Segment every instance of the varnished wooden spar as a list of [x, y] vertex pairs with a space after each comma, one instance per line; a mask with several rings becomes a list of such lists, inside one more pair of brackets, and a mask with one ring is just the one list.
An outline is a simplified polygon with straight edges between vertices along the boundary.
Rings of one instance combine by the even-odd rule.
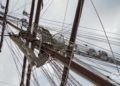
[[80, 20], [82, 13], [83, 6], [84, 4], [84, 0], [78, 0], [77, 8], [76, 11], [74, 21], [72, 28], [71, 34], [68, 47], [67, 46], [66, 54], [66, 56], [67, 54], [66, 59], [68, 59], [69, 63], [68, 61], [68, 66], [64, 66], [63, 73], [62, 77], [61, 84], [60, 86], [66, 86], [69, 73], [70, 67], [71, 67], [71, 63], [73, 58], [73, 51], [74, 47], [77, 34], [77, 31], [79, 26]]
[[[78, 64], [72, 61], [71, 60], [71, 64], [70, 69], [71, 69], [78, 74], [83, 76], [87, 79], [91, 81], [97, 85], [100, 86], [115, 86], [115, 83], [111, 80], [101, 74], [97, 71], [96, 71], [93, 69], [85, 66], [81, 64]], [[55, 58], [61, 61], [64, 65], [68, 66], [69, 61], [70, 60], [66, 59], [67, 58], [63, 56], [52, 49], [50, 49], [46, 46], [42, 46], [42, 49], [46, 52], [51, 55], [52, 58]], [[13, 27], [15, 28], [18, 27], [14, 25]]]
[[[82, 62], [79, 64], [75, 63], [77, 62], [71, 61], [71, 64], [70, 69], [77, 73], [77, 74], [81, 76], [81, 75], [85, 78], [89, 80], [95, 84], [95, 85], [100, 86], [120, 86], [117, 84], [113, 81], [99, 72], [92, 68], [88, 65], [83, 62]], [[57, 52], [53, 50], [44, 46], [41, 48], [46, 52], [50, 54], [52, 58], [55, 58], [62, 62], [62, 63], [67, 67], [69, 63], [69, 59], [67, 59], [62, 55], [58, 53], [55, 53]]]
[[[71, 64], [70, 70], [71, 69], [77, 73], [78, 74], [82, 75], [94, 83], [100, 86], [115, 86], [115, 83], [100, 73], [92, 68], [91, 68], [85, 64], [81, 62], [82, 63], [78, 64], [72, 61]], [[28, 59], [31, 59], [28, 61], [32, 61], [36, 66], [35, 58], [36, 60], [36, 57], [34, 53], [31, 49], [27, 48], [27, 46], [23, 45], [25, 43], [21, 42], [21, 41], [18, 37], [11, 35], [10, 37], [18, 46], [25, 55], [27, 55]], [[64, 59], [66, 58], [55, 51], [46, 47], [46, 45], [43, 45], [42, 47], [42, 51], [43, 50], [46, 52], [50, 55], [51, 55], [51, 57], [55, 58], [61, 61], [64, 65], [68, 66], [69, 60], [70, 59]], [[39, 65], [39, 62], [38, 63]]]
[[[29, 23], [27, 30], [30, 34], [31, 33], [31, 29], [32, 23], [34, 12], [35, 4], [35, 0], [32, 0], [31, 9], [29, 20], [29, 21], [28, 25]], [[27, 61], [27, 58], [24, 54], [23, 65], [22, 69], [22, 73], [20, 85], [21, 86], [25, 85], [24, 84], [25, 77], [25, 73]], [[27, 40], [26, 44], [28, 48], [29, 45], [29, 42]], [[27, 73], [27, 77], [29, 75], [31, 75]], [[31, 68], [30, 64], [29, 67]], [[32, 70], [27, 70], [30, 71]], [[28, 82], [29, 82], [29, 81], [28, 80]]]
[[27, 58], [29, 62], [29, 64], [34, 65], [32, 66], [36, 65], [34, 66], [39, 67], [45, 64], [45, 63], [48, 59], [48, 55], [44, 54], [40, 54], [39, 57], [36, 56], [33, 50], [26, 45], [25, 44], [21, 39], [21, 38], [13, 34], [11, 36], [10, 34], [10, 38], [13, 40], [11, 41], [15, 41], [14, 42], [24, 54]]
[[[81, 51], [78, 52], [80, 53], [74, 52], [79, 55], [80, 55], [91, 58], [98, 60], [99, 60], [110, 63], [115, 64], [114, 61], [115, 61], [117, 65], [120, 65], [120, 61], [112, 57], [108, 57], [107, 60], [102, 59], [98, 56], [94, 56], [88, 55], [88, 54]], [[8, 24], [16, 29], [16, 30], [21, 31], [21, 29], [11, 22], [10, 21], [6, 21], [7, 23]], [[41, 30], [39, 29], [36, 31], [38, 34], [41, 34]], [[4, 17], [0, 16], [0, 20], [3, 20], [3, 18]], [[51, 40], [52, 40], [51, 37], [52, 36], [49, 36]], [[41, 27], [39, 28], [44, 28], [45, 27]]]
[[[113, 83], [113, 81], [102, 75], [98, 73], [97, 74], [97, 70], [96, 73], [95, 73], [91, 71], [87, 68], [76, 63], [72, 61], [71, 64], [70, 70], [71, 69], [78, 74], [83, 76], [87, 79], [99, 86], [118, 86], [114, 84], [116, 83]], [[43, 46], [42, 49], [46, 52], [51, 55], [52, 58], [55, 58], [62, 62], [63, 64], [67, 66], [68, 64], [68, 60], [66, 59], [67, 58], [61, 55], [55, 51], [51, 49], [47, 48], [47, 46]], [[12, 27], [16, 28], [17, 26], [14, 27], [13, 25]]]
[[7, 0], [6, 3], [5, 11], [4, 15], [2, 19], [3, 19], [2, 30], [1, 38], [0, 43], [0, 53], [1, 51], [1, 50], [3, 43], [4, 32], [6, 27], [6, 19], [8, 11], [9, 4], [9, 0]]
[[[32, 35], [34, 35], [33, 37], [36, 38], [36, 34], [37, 34], [35, 31], [36, 31], [39, 23], [40, 12], [41, 12], [42, 4], [43, 4], [43, 0], [37, 0], [37, 8], [36, 8], [35, 21], [34, 22], [35, 22], [35, 25], [33, 26], [33, 30], [30, 29], [29, 31], [29, 35], [32, 32]], [[27, 80], [26, 80], [26, 86], [30, 86], [30, 79], [31, 79], [31, 70], [32, 70], [32, 67], [30, 65], [28, 65], [28, 71], [27, 71]], [[33, 46], [33, 43], [31, 43], [31, 48], [34, 51], [34, 46]], [[31, 24], [32, 24], [32, 22], [31, 23], [29, 23], [29, 26], [31, 25], [32, 26]], [[35, 2], [36, 0], [33, 0]], [[30, 19], [31, 21], [32, 19]], [[30, 32], [30, 31], [32, 31]], [[26, 40], [26, 41], [28, 41]], [[31, 10], [32, 11], [32, 10]], [[31, 12], [32, 13], [32, 12]], [[34, 12], [33, 12], [34, 13]], [[33, 15], [32, 15], [33, 16]], [[31, 18], [32, 18], [32, 17]]]
[[[72, 61], [71, 64], [71, 65], [70, 69], [77, 73], [77, 74], [81, 75], [92, 82], [99, 86], [119, 86], [117, 85], [111, 80], [101, 74], [100, 74], [96, 71], [95, 73], [91, 71], [90, 72], [91, 68], [87, 68]], [[67, 66], [68, 64], [68, 59], [67, 61], [66, 57], [63, 56], [52, 49], [50, 49], [46, 46], [43, 46], [42, 49], [50, 55], [51, 55], [52, 58], [55, 58], [62, 62], [63, 64]], [[20, 28], [15, 25], [13, 25], [10, 21], [9, 23], [10, 25], [17, 30], [21, 31], [20, 30]], [[94, 71], [96, 70], [91, 69]], [[37, 44], [36, 46], [38, 46]]]

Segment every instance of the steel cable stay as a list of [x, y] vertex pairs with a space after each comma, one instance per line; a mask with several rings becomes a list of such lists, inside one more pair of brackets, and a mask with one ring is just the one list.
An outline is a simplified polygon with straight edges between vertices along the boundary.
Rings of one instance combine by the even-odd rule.
[[[13, 32], [8, 25], [7, 24], [7, 29], [6, 28], [7, 33], [8, 33], [12, 32], [13, 34]], [[16, 53], [17, 51], [20, 52], [19, 48], [16, 46], [11, 47], [15, 49], [12, 50], [15, 50]], [[20, 53], [15, 56], [23, 57], [22, 56], [22, 54]], [[11, 44], [12, 46], [11, 40], [9, 40]], [[10, 32], [7, 30], [11, 30]], [[20, 62], [20, 61], [19, 60], [19, 62]]]
[[[16, 51], [14, 53], [14, 55], [16, 55], [17, 58], [24, 57], [22, 55], [19, 57], [17, 57], [19, 56], [15, 54]], [[33, 74], [33, 77], [36, 83], [38, 83], [38, 81], [36, 81], [36, 79]], [[16, 45], [17, 49], [18, 51], [19, 49]], [[22, 69], [22, 64], [20, 64], [20, 65]], [[11, 50], [14, 51], [15, 49]], [[32, 83], [34, 83], [33, 80]], [[9, 41], [11, 41], [10, 39]], [[10, 44], [12, 45], [12, 43]], [[38, 84], [37, 86], [39, 86]], [[12, 47], [12, 48], [13, 48], [14, 47]]]
[[[56, 75], [57, 79], [59, 79], [59, 83], [61, 81], [61, 78], [60, 78], [62, 73], [62, 70], [60, 71], [57, 70], [59, 68], [59, 66], [58, 67], [55, 67], [55, 64], [50, 64], [54, 71], [55, 71], [57, 75]], [[70, 83], [72, 84], [75, 84], [72, 81], [67, 83], [70, 86]], [[68, 79], [72, 80], [69, 77]], [[51, 63], [51, 62], [50, 62]], [[55, 68], [54, 67], [55, 67]]]
[[[8, 12], [8, 14], [13, 14], [20, 10], [24, 8], [25, 4], [27, 7], [30, 3], [31, 4], [30, 0], [29, 2], [25, 3], [21, 6], [19, 8], [12, 10], [14, 9], [11, 10], [10, 8], [11, 11]], [[21, 13], [20, 15], [22, 15]], [[18, 1], [17, 0], [17, 2], [18, 2]]]
[[[62, 22], [50, 20], [42, 18], [41, 17], [42, 22], [43, 20], [46, 21], [51, 21], [49, 22], [44, 22], [47, 23], [54, 25], [59, 26], [61, 25], [57, 25], [62, 23]], [[80, 25], [79, 24], [79, 28], [82, 28], [90, 30], [98, 31], [102, 32], [104, 31], [93, 28], [88, 27]], [[116, 35], [120, 35], [120, 34], [111, 32], [106, 32], [108, 33]], [[73, 25], [71, 24], [63, 23], [67, 26], [66, 27]], [[53, 23], [50, 23], [51, 22]], [[55, 22], [55, 23], [54, 24], [54, 22]], [[55, 24], [56, 23], [58, 24]]]
[[[105, 69], [101, 67], [101, 68], [96, 67], [96, 66], [91, 65], [89, 66], [94, 67], [101, 70], [106, 72], [110, 74], [112, 74], [112, 72], [108, 71]], [[81, 62], [78, 58], [77, 60], [80, 62]], [[99, 66], [101, 65], [95, 64]], [[93, 61], [92, 61], [92, 62], [96, 63]], [[76, 58], [75, 57], [75, 59], [76, 59]]]
[[53, 80], [49, 77], [48, 73], [43, 70], [45, 69], [42, 69], [42, 71], [45, 77], [48, 81], [51, 86], [54, 86]]
[[[95, 11], [100, 23], [105, 35], [108, 42], [108, 44], [110, 48], [112, 55], [113, 58], [115, 58], [111, 44], [106, 32], [105, 28], [99, 14], [92, 0], [90, 0], [91, 3]], [[118, 66], [116, 63], [115, 59], [114, 62], [116, 64], [116, 68], [118, 72], [119, 74], [120, 72]]]
[[46, 76], [51, 85], [52, 86], [57, 86], [53, 80], [50, 76], [48, 72], [46, 71], [44, 67], [41, 68], [44, 73]]
[[[105, 40], [103, 35], [95, 34], [94, 35], [89, 32], [84, 32], [83, 30], [82, 34], [81, 33], [76, 36], [79, 36], [80, 38], [81, 35], [91, 36], [93, 36], [100, 39], [104, 39]], [[110, 39], [113, 39], [109, 41], [116, 40], [117, 40], [120, 41], [120, 38], [116, 37], [109, 36]], [[64, 33], [64, 34], [68, 34], [70, 31], [69, 30], [65, 30]], [[80, 31], [81, 31], [81, 30], [80, 29]], [[86, 35], [86, 34], [87, 34], [88, 35]], [[118, 41], [116, 41], [116, 42], [117, 42]]]
[[[60, 75], [58, 76], [61, 80], [61, 77], [63, 66], [61, 68], [59, 63], [55, 63], [57, 62], [53, 60], [51, 63], [53, 66], [51, 67], [56, 67], [53, 69], [57, 69], [57, 72], [60, 72], [58, 74]], [[74, 84], [76, 86], [78, 85], [76, 84], [80, 85], [78, 81], [70, 74], [68, 79], [68, 83], [66, 84], [70, 83]]]
[[[13, 10], [8, 13], [10, 14], [14, 13], [15, 16], [16, 13], [15, 12], [20, 10], [24, 8], [25, 11], [26, 6], [27, 6], [32, 2], [28, 1], [28, 2], [25, 1], [24, 5], [21, 6], [21, 7], [14, 10], [12, 9]], [[46, 9], [44, 10], [43, 8], [44, 11], [42, 15], [44, 14], [51, 5], [53, 1], [53, 0], [48, 4], [48, 5]], [[17, 15], [21, 15], [22, 17], [22, 14], [18, 14], [17, 12]], [[17, 0], [17, 2], [18, 2], [18, 1]]]
[[[109, 38], [117, 40], [120, 40], [119, 38], [111, 37], [109, 37]], [[56, 30], [58, 34], [59, 33], [61, 32]], [[68, 31], [70, 30], [66, 30], [64, 32]], [[54, 28], [55, 28], [55, 27], [54, 26]], [[54, 31], [55, 31], [55, 30], [54, 29]], [[97, 34], [96, 35], [97, 37]], [[78, 36], [79, 36], [79, 35], [78, 34]]]
[[51, 78], [50, 80], [47, 75], [43, 70], [42, 68], [40, 69], [43, 71], [41, 71], [45, 77], [48, 81], [48, 82], [52, 84], [51, 82]]
[[[14, 57], [21, 58], [19, 57], [18, 57], [12, 48], [12, 46], [11, 48], [9, 44], [8, 44], [11, 50], [14, 54], [11, 55], [16, 55], [11, 57], [13, 57], [16, 58]], [[37, 82], [34, 76], [33, 76], [36, 83], [37, 83]], [[22, 68], [22, 64], [20, 64], [21, 69]], [[17, 62], [14, 63], [17, 65]], [[8, 43], [6, 39], [5, 41]], [[34, 81], [31, 82], [34, 83]], [[18, 66], [17, 69], [18, 71]], [[20, 70], [19, 73], [20, 74]], [[14, 60], [15, 62], [15, 59]], [[19, 61], [18, 60], [18, 62], [19, 62]], [[21, 76], [22, 75], [20, 75], [20, 76]]]
[[65, 7], [65, 12], [62, 25], [61, 30], [61, 34], [63, 34], [64, 24], [66, 19], [68, 8], [69, 4], [69, 0], [67, 0], [66, 9]]
[[[81, 38], [85, 38], [97, 41], [105, 43], [106, 41], [107, 43], [107, 40], [101, 37], [97, 37], [97, 35], [92, 36], [94, 35], [88, 35], [81, 33], [83, 34], [76, 35], [79, 36], [79, 40]], [[118, 42], [120, 39], [116, 38], [112, 38], [110, 38], [115, 40], [109, 40], [111, 41], [110, 42], [111, 44], [116, 46], [120, 46], [119, 43], [120, 42]], [[64, 33], [66, 37], [66, 34], [68, 37], [68, 32], [70, 31], [67, 30], [63, 32], [66, 32]], [[57, 35], [59, 33], [58, 31]], [[118, 41], [115, 41], [116, 40], [117, 40], [119, 40]], [[78, 37], [77, 38], [78, 40]]]
[[[71, 42], [71, 41], [70, 40], [70, 42]], [[50, 76], [50, 78], [51, 78], [51, 77]]]
[[[15, 52], [18, 52], [17, 55], [17, 57], [18, 55], [21, 60], [22, 62], [22, 58], [21, 57], [23, 56], [20, 50], [17, 46], [18, 45], [13, 46], [14, 49], [12, 49], [17, 51]], [[8, 29], [5, 30], [9, 33], [10, 33], [12, 32], [13, 34], [13, 31], [11, 29], [9, 26], [10, 25], [7, 25]], [[10, 32], [8, 30], [11, 30]], [[10, 42], [12, 41], [10, 40], [9, 40]], [[12, 43], [11, 44], [12, 46]], [[14, 47], [15, 47], [16, 48], [14, 48]], [[22, 64], [21, 63], [21, 65], [22, 65]]]
[[[17, 57], [17, 59], [20, 64], [20, 65], [22, 69], [22, 65], [18, 59], [19, 58], [23, 56], [19, 56], [18, 58], [18, 55], [17, 56], [15, 52], [17, 51], [14, 52], [15, 49], [12, 49], [13, 48], [15, 47], [11, 47], [11, 48], [12, 52], [15, 54], [12, 54], [16, 56], [14, 57]], [[34, 76], [33, 76], [36, 83], [37, 83], [37, 82]], [[9, 40], [9, 41], [12, 46], [12, 43], [10, 41], [12, 40]], [[17, 49], [19, 50], [18, 47]], [[6, 39], [6, 41], [7, 41], [7, 40]], [[20, 71], [19, 72], [20, 74]], [[39, 85], [38, 84], [38, 86], [39, 86]]]
[[[14, 51], [14, 50], [11, 49], [12, 47], [11, 48], [9, 44], [8, 44], [11, 50], [13, 50], [11, 51], [15, 53], [13, 54], [11, 54], [16, 56], [14, 57], [17, 57], [16, 53]], [[31, 82], [35, 85], [33, 86], [37, 86], [34, 84], [34, 81]], [[20, 66], [22, 69], [22, 64]], [[5, 42], [9, 43], [7, 41]], [[17, 61], [16, 64], [17, 66]], [[18, 66], [17, 69], [18, 71]], [[20, 70], [19, 73], [20, 74]], [[14, 60], [15, 60], [15, 59], [14, 58]], [[20, 75], [20, 76], [21, 76], [22, 75]], [[12, 57], [13, 57], [13, 56], [12, 56]]]
[[[120, 34], [115, 34], [118, 35]], [[86, 26], [86, 28], [87, 28], [87, 27]]]
[[[76, 41], [86, 43], [88, 44], [101, 49], [106, 51], [110, 52], [110, 50], [104, 48], [95, 44], [87, 42], [87, 41], [80, 39]], [[120, 54], [120, 53], [116, 52], [113, 53], [116, 54], [119, 58]], [[80, 44], [80, 46], [81, 46], [81, 45]], [[116, 58], [117, 58], [117, 57], [116, 56]]]
[[[111, 37], [109, 37], [109, 38], [117, 40], [120, 40], [119, 38]], [[68, 31], [70, 30], [66, 30], [63, 32]], [[59, 31], [58, 33], [60, 33]], [[97, 36], [97, 35], [96, 34], [96, 36]]]
[[[106, 49], [98, 46], [94, 44], [92, 44], [86, 41], [85, 43], [87, 43], [91, 45], [95, 45], [97, 47], [108, 51], [110, 51]], [[68, 38], [68, 34], [66, 35], [67, 37], [65, 37], [65, 40], [69, 39]], [[77, 38], [77, 41], [82, 40], [79, 38]], [[119, 53], [114, 52], [114, 53], [119, 55]], [[80, 37], [83, 38], [85, 37]]]
[[[11, 51], [11, 55], [15, 64], [15, 66], [17, 70], [18, 75], [21, 76], [19, 69], [17, 65], [17, 63], [15, 59], [15, 53], [14, 55], [13, 51]], [[10, 50], [11, 48], [7, 41], [6, 42], [8, 46]], [[19, 76], [19, 78], [20, 78], [20, 77]]]
[[[79, 36], [82, 36], [78, 39], [83, 38], [93, 40], [98, 42], [105, 43], [108, 41], [106, 40], [105, 39], [93, 36], [80, 34]], [[120, 42], [118, 41], [116, 41], [110, 40], [111, 45], [120, 46]]]
[[[90, 43], [79, 38], [78, 37], [76, 41], [78, 42], [77, 44], [80, 46], [83, 46], [79, 44], [78, 43], [81, 42], [83, 42], [87, 44], [92, 45], [106, 51], [109, 51], [110, 53], [110, 50], [104, 48], [99, 46], [92, 43]], [[65, 41], [68, 41], [69, 38], [68, 37], [69, 35], [67, 33], [65, 37], [64, 35]], [[119, 57], [120, 55], [118, 52], [114, 52], [115, 55], [116, 53]], [[81, 38], [83, 38], [82, 36]]]
[[[18, 6], [20, 0], [18, 0], [15, 2], [15, 6], [14, 6], [10, 9], [12, 9], [12, 12], [16, 7], [17, 6]], [[9, 13], [9, 12], [8, 11], [8, 13]]]
[[[9, 41], [11, 45], [11, 48], [10, 48], [13, 53], [15, 56], [19, 65], [20, 65], [21, 68], [22, 66], [21, 61], [18, 59], [22, 57], [18, 55], [17, 56], [15, 49], [13, 49], [14, 45], [13, 47], [10, 39]], [[7, 39], [6, 40], [8, 43]], [[9, 44], [9, 46], [10, 46], [10, 45]]]
[[40, 86], [38, 82], [37, 77], [34, 76], [34, 73], [32, 73], [32, 77], [30, 81], [31, 81], [34, 86]]
[[[113, 73], [109, 71], [101, 66], [101, 65], [105, 66], [101, 63], [97, 63], [91, 59], [86, 59], [89, 61], [95, 63], [95, 65], [99, 66], [98, 67], [88, 64], [91, 66], [104, 71], [111, 74]], [[81, 62], [81, 60], [77, 58], [74, 58], [75, 61]], [[100, 68], [99, 69], [99, 67], [100, 67]], [[120, 68], [119, 67], [119, 69], [120, 69]]]
[[[116, 37], [109, 37], [110, 39], [113, 39], [113, 40], [118, 40], [119, 42], [120, 38], [116, 38]], [[63, 32], [64, 32], [65, 35], [68, 34], [68, 32], [71, 32], [69, 30], [64, 30]], [[50, 29], [51, 31], [56, 31], [56, 33], [60, 33], [60, 30], [52, 30], [52, 29]], [[101, 36], [100, 35], [97, 35], [98, 34], [94, 35], [95, 36], [98, 37], [98, 36], [101, 37], [102, 40], [104, 36], [101, 35]], [[82, 35], [83, 33], [86, 34], [86, 33], [83, 32], [82, 34], [76, 35], [80, 37], [80, 35]], [[89, 35], [88, 36], [93, 36], [93, 34]], [[117, 41], [116, 42], [114, 41], [114, 45]], [[112, 40], [109, 40], [112, 41]], [[55, 27], [54, 27], [55, 28]], [[88, 32], [89, 33], [89, 32]], [[87, 35], [86, 35], [87, 36]]]
[[[31, 1], [26, 2], [25, 0], [25, 3], [23, 5], [16, 9], [12, 9], [9, 13], [9, 14], [13, 14], [11, 13], [15, 14], [15, 12], [20, 10], [23, 9], [25, 10], [28, 5], [30, 5]], [[53, 0], [52, 1], [48, 0], [50, 1], [46, 3], [49, 3], [45, 10], [43, 8], [44, 11], [42, 15], [44, 14], [51, 5], [53, 1]], [[18, 3], [18, 2], [19, 1], [15, 2]], [[21, 14], [20, 14], [18, 15], [23, 15]], [[15, 8], [16, 6], [13, 7]], [[18, 4], [14, 4], [16, 5]]]
[[[101, 65], [103, 65], [103, 66], [107, 66], [107, 65], [104, 65], [101, 63], [98, 62], [97, 64], [95, 61], [92, 60], [92, 59], [87, 59], [88, 61], [93, 62], [94, 64], [98, 66], [97, 68], [96, 66], [88, 64], [92, 67], [94, 67], [103, 71], [107, 72], [107, 73], [112, 74], [114, 72], [108, 71], [106, 68], [103, 68]], [[77, 58], [75, 58], [76, 61], [81, 62], [81, 60]], [[109, 67], [116, 68], [117, 67], [109, 66]], [[99, 67], [101, 67], [99, 68]], [[119, 68], [120, 69], [120, 68]]]
[[84, 52], [84, 51], [83, 50], [83, 52]]
[[[57, 86], [57, 83], [55, 83], [57, 81], [54, 80], [55, 74], [51, 72], [49, 67], [47, 63], [46, 65], [46, 71], [49, 71], [48, 74], [49, 75], [55, 84], [55, 86]], [[52, 68], [52, 70], [53, 70], [53, 69]]]
[[[62, 25], [58, 25], [58, 24], [62, 24], [64, 22], [55, 21], [47, 19], [41, 18], [41, 21], [39, 22], [43, 22], [42, 21], [46, 23], [48, 23], [54, 25], [62, 27], [60, 26]], [[96, 31], [103, 32], [102, 30], [89, 27], [85, 26], [79, 25], [79, 28], [84, 28], [85, 29], [92, 30]], [[120, 35], [119, 33], [107, 32], [109, 34]], [[70, 24], [64, 23], [65, 27], [71, 26], [73, 24]], [[45, 22], [48, 21], [50, 22]], [[56, 22], [57, 24], [55, 24]], [[52, 22], [53, 23], [51, 23], [51, 22]], [[55, 22], [55, 23], [54, 24], [54, 22]]]
[[[10, 52], [12, 59], [13, 57], [13, 61], [15, 65], [18, 75], [18, 81], [20, 78], [19, 76], [22, 76], [20, 74], [19, 67], [18, 69], [17, 63], [15, 59], [16, 56], [13, 51]], [[9, 49], [11, 50], [11, 48], [6, 39], [5, 40], [6, 44], [7, 43]]]
[[56, 69], [57, 69], [57, 68], [56, 67]]
[[44, 10], [41, 15], [41, 18], [44, 14], [45, 16], [45, 14], [52, 4], [54, 0], [49, 1], [51, 0], [49, 0], [48, 5], [48, 7], [47, 5], [45, 10], [43, 9]]
[[[21, 64], [18, 58], [20, 58], [20, 56], [16, 55], [16, 51], [14, 51], [15, 49], [12, 45], [11, 40], [9, 40], [9, 44], [6, 38], [5, 40], [6, 42], [14, 55], [14, 57], [17, 57], [17, 63], [18, 61], [21, 66]], [[10, 45], [11, 45], [11, 46], [10, 47]], [[14, 49], [13, 50], [13, 48], [14, 48]]]
[[37, 86], [41, 86], [38, 80], [37, 72], [35, 71], [34, 70], [32, 74]]
[[[17, 58], [21, 58], [23, 56], [20, 56], [16, 55], [16, 52], [14, 46], [13, 47], [10, 39], [9, 41], [11, 45], [12, 46], [9, 45], [12, 52], [14, 53], [15, 57], [18, 57], [16, 58], [18, 63], [19, 63], [21, 68], [22, 68], [22, 66], [21, 61]], [[7, 40], [6, 41], [8, 44]], [[14, 49], [13, 50], [13, 48], [14, 48]]]
[[[89, 66], [90, 66], [97, 69], [105, 72], [109, 74], [113, 74], [113, 72], [111, 72], [102, 68], [97, 67], [89, 64]], [[110, 77], [108, 76], [110, 75], [103, 75], [105, 76], [109, 79], [110, 79], [114, 82], [120, 85], [120, 83], [117, 82]], [[98, 65], [96, 62], [92, 61], [94, 63], [97, 65]], [[78, 58], [77, 61], [79, 62], [80, 61], [81, 62]], [[89, 61], [90, 61], [90, 60], [89, 59]], [[102, 64], [101, 63], [101, 65], [102, 65]], [[120, 69], [120, 68], [119, 67], [119, 69]]]
[[60, 85], [60, 81], [61, 77], [59, 70], [58, 72], [57, 69], [54, 67], [55, 66], [50, 63], [52, 62], [49, 63], [54, 71], [54, 73], [57, 75], [55, 76], [57, 79], [57, 81]]
[[[89, 30], [96, 30], [97, 31], [103, 32], [102, 30], [98, 30], [93, 28], [85, 27], [85, 26], [78, 26], [82, 28], [89, 29]], [[114, 35], [120, 35], [120, 34], [117, 33], [112, 33], [112, 32], [106, 32], [111, 34], [114, 34]], [[43, 19], [41, 18], [41, 20], [50, 21], [51, 22], [52, 20]], [[63, 23], [68, 26], [68, 25], [71, 25], [71, 24], [68, 24], [68, 25], [66, 23]], [[57, 23], [62, 23], [62, 22], [57, 22]], [[56, 25], [56, 24], [53, 24], [53, 25]], [[54, 23], [55, 21], [53, 21]], [[44, 22], [47, 23], [47, 22]], [[52, 24], [52, 23], [51, 23]], [[57, 29], [57, 28], [56, 28]]]
[[[93, 59], [86, 59], [94, 63], [102, 68], [103, 70], [109, 73], [110, 73], [113, 73], [109, 71], [109, 72], [108, 71], [108, 70], [100, 66], [100, 65], [104, 65], [103, 64], [98, 62], [97, 64], [96, 61], [91, 60]], [[79, 60], [77, 61], [79, 61], [81, 60], [75, 57], [73, 58], [78, 60], [75, 61]], [[114, 66], [110, 66], [110, 67], [115, 68]], [[104, 66], [106, 66], [105, 64]], [[96, 66], [96, 68], [97, 68], [97, 67]], [[120, 68], [119, 67], [119, 69], [120, 69]]]
[[113, 72], [110, 72], [101, 68], [96, 67], [92, 65], [89, 66], [91, 66], [101, 70], [111, 74]]

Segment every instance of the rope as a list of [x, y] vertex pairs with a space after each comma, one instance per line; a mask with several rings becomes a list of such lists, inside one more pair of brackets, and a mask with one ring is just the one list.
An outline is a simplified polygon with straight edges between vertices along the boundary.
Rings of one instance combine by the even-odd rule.
[[[115, 58], [111, 45], [108, 37], [104, 26], [98, 12], [92, 0], [90, 0], [96, 13], [96, 15], [97, 15], [101, 25], [105, 35], [108, 42], [108, 44], [110, 48], [113, 58]], [[117, 64], [116, 63], [116, 61], [113, 62], [116, 64], [116, 66], [118, 73], [120, 72]]]
[[64, 23], [66, 19], [67, 12], [69, 3], [69, 0], [67, 0], [67, 3], [65, 11], [64, 19], [63, 20], [61, 33], [63, 32]]

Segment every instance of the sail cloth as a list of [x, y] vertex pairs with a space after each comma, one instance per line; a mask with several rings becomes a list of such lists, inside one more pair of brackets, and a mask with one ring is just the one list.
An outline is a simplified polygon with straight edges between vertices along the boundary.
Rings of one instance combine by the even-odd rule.
[[61, 34], [55, 34], [53, 37], [54, 41], [53, 39], [53, 46], [58, 50], [65, 50], [66, 47], [65, 42], [64, 36]]
[[51, 45], [55, 48], [54, 49], [59, 51], [65, 49], [66, 45], [65, 44], [65, 40], [63, 35], [59, 34], [57, 34], [53, 36], [50, 32], [50, 31], [45, 28], [41, 26], [39, 27], [38, 27], [37, 31], [38, 35], [41, 35], [42, 37], [41, 36], [42, 40], [41, 38], [42, 43]]
[[35, 64], [37, 68], [38, 67], [39, 67], [45, 64], [45, 63], [48, 59], [48, 57], [44, 52], [42, 55], [42, 53], [37, 57], [32, 49], [31, 49], [27, 46], [25, 44], [21, 39], [21, 38], [15, 35], [11, 35], [10, 38], [13, 39], [11, 40], [15, 42], [20, 49], [28, 59], [28, 62], [32, 65], [34, 66]]
[[39, 35], [43, 36], [41, 37], [42, 39], [42, 43], [45, 43], [52, 44], [53, 41], [52, 34], [49, 32], [50, 31], [41, 26], [39, 26], [37, 30], [38, 35]]

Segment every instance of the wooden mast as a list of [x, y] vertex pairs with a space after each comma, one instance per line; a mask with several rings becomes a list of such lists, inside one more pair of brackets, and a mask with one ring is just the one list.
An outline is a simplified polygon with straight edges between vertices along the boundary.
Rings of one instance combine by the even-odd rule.
[[[101, 73], [101, 75], [97, 74], [97, 72], [95, 73], [82, 65], [80, 65], [72, 61], [71, 62], [70, 69], [71, 69], [77, 73], [77, 74], [82, 75], [94, 83], [100, 86], [115, 86], [111, 81], [103, 77]], [[59, 60], [65, 65], [67, 66], [65, 67], [68, 67], [70, 62], [70, 60], [56, 52], [50, 49], [45, 46], [43, 46], [42, 49], [46, 51], [44, 52], [46, 52], [51, 55], [51, 57], [55, 58]], [[15, 28], [17, 27], [17, 28], [18, 30], [19, 28], [17, 26], [14, 25], [13, 24], [13, 28], [15, 26]], [[8, 23], [12, 25], [10, 22]], [[75, 26], [77, 26], [76, 24]], [[75, 38], [75, 35], [74, 36]]]
[[83, 3], [84, 5], [84, 0], [78, 0], [78, 4], [77, 7], [74, 21], [71, 33], [71, 38], [70, 36], [69, 44], [66, 51], [66, 56], [67, 54], [66, 59], [70, 59], [69, 60], [68, 66], [64, 66], [63, 73], [62, 77], [61, 84], [60, 86], [66, 86], [67, 82], [67, 80], [68, 76], [71, 63], [73, 56], [73, 50], [75, 43], [77, 33], [78, 25], [79, 27], [80, 18], [82, 13]]
[[[39, 22], [39, 20], [41, 8], [43, 1], [44, 0], [38, 0], [37, 7], [36, 11], [35, 20], [34, 28], [32, 33], [34, 36], [35, 39], [36, 37], [36, 32]], [[30, 86], [31, 73], [32, 67], [29, 63], [28, 67], [27, 74], [26, 86]], [[31, 48], [34, 52], [34, 46], [32, 44]]]
[[[32, 0], [31, 10], [29, 20], [29, 25], [27, 30], [30, 34], [31, 33], [31, 29], [33, 17], [34, 13], [35, 1], [36, 0]], [[21, 86], [25, 85], [24, 84], [25, 72], [27, 60], [27, 57], [25, 55], [23, 61], [22, 73], [20, 85]], [[29, 45], [29, 42], [26, 42], [26, 45]]]
[[1, 49], [3, 44], [4, 33], [6, 26], [6, 21], [8, 10], [9, 4], [9, 0], [7, 0], [6, 4], [5, 11], [3, 19], [2, 30], [1, 38], [0, 43], [0, 51], [1, 53]]
[[[71, 63], [70, 69], [74, 71], [76, 73], [81, 76], [81, 75], [92, 82], [99, 86], [118, 86], [114, 84], [116, 83], [114, 82], [110, 79], [108, 77], [104, 76], [100, 73], [98, 71], [94, 71], [96, 70], [88, 67], [85, 67], [85, 66], [74, 62], [73, 60]], [[48, 48], [45, 46], [43, 46], [42, 49], [47, 53], [50, 55], [51, 55], [51, 57], [56, 59], [62, 62], [62, 64], [68, 66], [69, 60], [65, 57], [53, 50]], [[20, 31], [20, 28], [8, 21], [7, 22], [8, 24], [17, 30]], [[1, 21], [2, 19], [2, 17], [0, 17]]]

